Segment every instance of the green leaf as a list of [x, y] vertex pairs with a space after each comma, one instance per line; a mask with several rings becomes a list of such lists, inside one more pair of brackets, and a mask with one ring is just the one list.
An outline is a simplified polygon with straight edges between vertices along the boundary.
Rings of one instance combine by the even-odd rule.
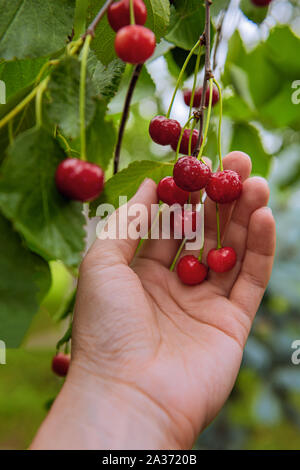
[[[229, 41], [228, 55], [222, 81], [224, 85], [232, 85], [232, 70], [238, 66], [246, 75], [250, 94], [255, 107], [258, 109], [265, 103], [271, 99], [281, 88], [282, 78], [277, 72], [275, 67], [266, 56], [267, 49], [264, 43], [260, 43], [254, 50], [248, 53], [246, 51], [243, 43], [238, 32], [237, 31]], [[242, 86], [245, 87], [245, 79]]]
[[37, 76], [46, 59], [42, 58], [37, 59], [29, 60], [19, 60], [8, 62], [2, 62], [0, 65], [0, 80], [4, 81], [6, 86], [6, 100], [8, 101], [15, 93], [31, 84]]
[[269, 171], [271, 160], [271, 155], [264, 150], [258, 130], [254, 126], [244, 123], [235, 123], [233, 130], [233, 136], [231, 144], [231, 150], [238, 150], [242, 151], [246, 153], [251, 157], [252, 161], [252, 170], [253, 174], [258, 175], [265, 177], [267, 176]]
[[[53, 71], [47, 89], [47, 99], [45, 107], [45, 113], [47, 121], [53, 125], [59, 125], [62, 131], [67, 137], [74, 138], [78, 137], [80, 134], [79, 96], [80, 84], [80, 63], [77, 59], [70, 57], [66, 57]], [[95, 103], [93, 98], [95, 91], [93, 86], [89, 77], [87, 75], [86, 84], [85, 115], [86, 119], [86, 126], [88, 126], [92, 120], [95, 112]]]
[[85, 221], [82, 211], [82, 204], [67, 200], [58, 193], [55, 184], [55, 173], [58, 163], [65, 158], [64, 154], [57, 142], [42, 129], [33, 129], [25, 132], [17, 137], [10, 149], [3, 165], [0, 180], [0, 207], [7, 218], [11, 220], [16, 228], [25, 238], [30, 247], [48, 260], [59, 259], [69, 266], [75, 266], [79, 264], [84, 246], [85, 232], [83, 228]]
[[242, 0], [240, 6], [241, 9], [246, 17], [253, 22], [257, 23], [258, 24], [262, 23], [266, 17], [268, 12], [268, 7], [258, 7], [254, 5], [251, 1], [252, 0]]
[[291, 30], [289, 26], [281, 26], [271, 30], [270, 35], [265, 44], [266, 45], [265, 50], [267, 60], [273, 63], [278, 70], [281, 77], [282, 75], [295, 80], [300, 78], [300, 61], [295, 58], [295, 51], [299, 51], [300, 47], [300, 37], [295, 35]]
[[[116, 56], [114, 47], [115, 33], [110, 26], [107, 19], [106, 14], [97, 27], [95, 37], [91, 46], [97, 57], [104, 65], [108, 65]], [[168, 26], [170, 10], [169, 7], [169, 0], [144, 0], [148, 12], [147, 23], [144, 25], [153, 31], [156, 37], [157, 43], [165, 32]], [[90, 0], [90, 6], [88, 12], [88, 18], [87, 22], [90, 23], [97, 14], [99, 10], [103, 5], [105, 0]]]
[[87, 11], [90, 1], [91, 0], [76, 0], [76, 7], [74, 17], [74, 39], [78, 39], [85, 31], [86, 27], [86, 21]]
[[261, 118], [265, 124], [269, 127], [278, 128], [290, 127], [296, 130], [300, 130], [300, 104], [294, 104], [292, 101], [292, 94], [294, 90], [291, 87], [291, 83], [288, 79], [283, 82], [283, 87], [281, 91], [275, 95], [273, 99], [272, 99], [261, 108], [260, 111]]
[[[103, 170], [107, 169], [112, 159], [117, 136], [115, 127], [112, 121], [107, 119], [106, 116], [107, 106], [105, 102], [98, 100], [97, 105], [96, 112], [93, 120], [87, 130], [86, 138], [87, 142], [87, 158], [88, 160], [101, 166]], [[76, 141], [72, 142], [72, 148], [79, 151], [80, 149], [80, 138]]]
[[4, 0], [4, 6], [2, 0], [2, 6], [0, 18], [0, 57], [9, 60], [16, 58], [20, 59], [27, 58], [32, 58], [49, 55], [57, 51], [65, 46], [68, 36], [72, 31], [73, 20], [74, 14], [75, 0]]
[[97, 94], [102, 96], [107, 101], [114, 97], [119, 87], [121, 79], [125, 69], [125, 64], [119, 59], [114, 59], [106, 66], [101, 63], [97, 58], [94, 52], [91, 50], [88, 59], [88, 68], [90, 76]]
[[157, 183], [164, 177], [172, 174], [173, 170], [173, 164], [171, 163], [148, 161], [144, 160], [140, 161], [134, 162], [125, 169], [121, 171], [108, 180], [101, 196], [96, 200], [91, 203], [90, 208], [92, 217], [96, 212], [98, 205], [104, 203], [112, 204], [116, 210], [119, 206], [119, 196], [126, 196], [129, 200], [136, 192], [142, 182], [147, 178], [151, 178]]
[[166, 36], [166, 40], [184, 49], [189, 50], [193, 47], [198, 40], [204, 29], [205, 21], [205, 12], [204, 3], [198, 0], [175, 0], [174, 5], [171, 9], [171, 14], [170, 25]]
[[37, 312], [39, 308], [39, 304], [50, 287], [51, 281], [50, 271], [47, 263], [38, 256], [32, 253], [23, 245], [21, 240], [17, 233], [13, 230], [12, 225], [0, 214], [0, 262], [1, 266], [0, 283], [0, 311], [1, 339], [6, 343], [6, 347], [11, 348], [15, 348], [19, 346], [25, 334], [31, 323], [33, 317]]
[[147, 19], [145, 26], [152, 30], [156, 37], [157, 43], [163, 37], [166, 31], [169, 24], [170, 18], [170, 7], [169, 0], [143, 0], [146, 5], [148, 14]]
[[238, 96], [234, 95], [235, 96], [225, 97], [223, 101], [223, 110], [224, 114], [232, 118], [232, 120], [237, 122], [240, 121], [244, 121], [248, 122], [256, 117], [256, 113], [253, 112], [242, 98]]
[[[13, 126], [13, 135], [16, 135], [33, 126], [35, 122], [35, 110], [34, 103], [32, 102], [27, 106], [14, 118], [12, 122]], [[7, 115], [11, 110], [31, 92], [32, 88], [29, 86], [25, 88], [18, 91], [5, 105], [1, 105], [0, 110], [0, 119]], [[9, 139], [8, 124], [0, 129], [0, 146], [1, 150], [0, 157], [0, 163], [5, 155], [7, 148], [9, 144]]]
[[218, 0], [213, 2], [210, 8], [211, 14], [213, 16], [217, 16], [220, 12], [220, 11], [224, 9], [225, 11], [228, 7], [230, 2], [230, 0]]

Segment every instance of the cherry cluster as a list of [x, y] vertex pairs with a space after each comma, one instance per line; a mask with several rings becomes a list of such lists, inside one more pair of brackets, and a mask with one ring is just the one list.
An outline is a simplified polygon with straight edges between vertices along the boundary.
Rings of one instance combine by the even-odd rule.
[[[203, 89], [201, 87], [197, 89], [196, 89], [194, 93], [194, 95], [192, 107], [197, 108], [199, 108], [201, 103]], [[192, 95], [192, 90], [188, 89], [187, 89], [183, 91], [183, 96], [185, 104], [190, 107], [191, 103]], [[213, 86], [212, 99], [212, 106], [215, 106], [219, 100], [219, 93], [217, 87]], [[205, 97], [205, 101], [204, 101], [206, 108], [209, 105], [210, 89], [208, 88], [207, 87]]]
[[[149, 128], [149, 132], [152, 139], [155, 143], [165, 146], [170, 144], [172, 148], [176, 152], [182, 129], [180, 123], [176, 120], [167, 118], [163, 116], [157, 116], [152, 119]], [[190, 129], [185, 129], [182, 136], [179, 151], [181, 154], [188, 155], [189, 153], [189, 143], [190, 137], [192, 132], [191, 143], [191, 152], [195, 151], [198, 140], [199, 132], [195, 129], [192, 131]]]
[[128, 63], [133, 64], [138, 64], [143, 63], [153, 55], [156, 45], [156, 41], [154, 33], [149, 29], [143, 26], [145, 25], [147, 18], [147, 8], [142, 0], [132, 0], [133, 8], [134, 24], [131, 24], [130, 4], [130, 0], [120, 0], [120, 1], [112, 4], [108, 9], [107, 13], [109, 24], [116, 33], [115, 44], [115, 51], [119, 58]]
[[[170, 206], [177, 204], [184, 206], [191, 198], [191, 194], [203, 190], [211, 200], [218, 204], [229, 204], [235, 201], [242, 195], [242, 182], [240, 177], [234, 170], [220, 170], [214, 173], [210, 169], [206, 162], [189, 153], [189, 142], [192, 131], [190, 150], [192, 154], [195, 150], [199, 139], [199, 131], [186, 129], [182, 132], [181, 124], [177, 121], [160, 115], [153, 118], [150, 123], [149, 132], [153, 141], [161, 145], [171, 145], [173, 150], [177, 150], [180, 137], [179, 152], [184, 155], [177, 159], [173, 171], [173, 176], [164, 177], [159, 183], [157, 190], [159, 200]], [[187, 255], [181, 258], [177, 266], [177, 273], [183, 283], [189, 285], [196, 285], [202, 283], [208, 275], [208, 268], [219, 273], [227, 272], [235, 266], [237, 257], [233, 247], [220, 247], [210, 250], [207, 257], [207, 266], [193, 255]], [[181, 228], [181, 232], [185, 238], [189, 238], [189, 234], [186, 228], [187, 222], [195, 235], [197, 227], [197, 210], [185, 210], [182, 206], [182, 211], [171, 215], [171, 228], [176, 231], [176, 219]], [[202, 88], [198, 88], [194, 94], [193, 107], [201, 106]], [[216, 104], [219, 99], [219, 93], [217, 88], [213, 86], [212, 105]], [[190, 106], [192, 92], [187, 89], [184, 93], [185, 103]], [[205, 106], [209, 105], [209, 89], [205, 101]]]
[[[158, 185], [158, 196], [159, 200], [171, 206], [178, 203], [182, 206], [188, 201], [190, 193], [205, 189], [207, 195], [210, 199], [219, 204], [225, 204], [232, 203], [240, 197], [242, 192], [242, 184], [240, 176], [234, 170], [225, 170], [212, 173], [207, 164], [193, 156], [185, 156], [178, 159], [174, 166], [173, 177], [169, 176], [162, 179]], [[199, 284], [206, 279], [208, 272], [208, 268], [195, 257], [191, 255], [187, 255], [180, 260], [177, 267], [177, 273], [182, 282], [189, 285], [194, 285]], [[215, 272], [222, 273], [229, 271], [235, 266], [237, 258], [234, 249], [230, 247], [225, 247], [217, 249], [213, 249], [208, 253], [207, 260], [208, 267]], [[194, 210], [190, 211], [182, 209], [182, 232], [185, 237], [187, 234], [184, 228], [188, 220], [192, 218], [192, 229], [195, 233], [197, 212]]]

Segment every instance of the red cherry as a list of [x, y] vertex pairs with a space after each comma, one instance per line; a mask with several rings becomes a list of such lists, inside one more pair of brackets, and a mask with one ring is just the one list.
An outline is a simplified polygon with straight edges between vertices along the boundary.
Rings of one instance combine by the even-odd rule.
[[206, 188], [206, 192], [209, 197], [214, 201], [221, 204], [230, 203], [238, 199], [241, 195], [243, 186], [240, 176], [235, 171], [231, 170], [224, 170], [212, 174], [207, 184]]
[[[109, 23], [112, 28], [116, 32], [125, 26], [130, 25], [130, 0], [121, 0], [121, 1], [114, 3], [109, 7], [107, 12], [108, 18]], [[147, 17], [147, 8], [142, 0], [134, 0], [134, 7], [135, 23], [139, 25], [144, 25], [146, 21]]]
[[200, 161], [195, 157], [188, 156], [179, 158], [174, 167], [173, 174], [174, 180], [178, 187], [186, 191], [192, 192], [197, 191], [205, 187], [209, 180], [211, 173], [210, 167], [204, 163]]
[[162, 179], [159, 183], [157, 189], [158, 199], [170, 206], [177, 203], [183, 206], [187, 201], [189, 196], [188, 192], [184, 191], [177, 186], [173, 178], [169, 176]]
[[199, 213], [195, 211], [187, 210], [182, 209], [171, 214], [171, 218], [170, 219], [171, 223], [171, 227], [173, 230], [175, 235], [190, 239], [195, 237], [196, 232], [197, 228], [197, 216]]
[[167, 145], [171, 144], [174, 140], [178, 142], [179, 137], [181, 132], [181, 126], [179, 122], [175, 120], [167, 118], [163, 116], [156, 116], [151, 120], [149, 128], [149, 132], [152, 140], [158, 144], [163, 145]]
[[[185, 129], [182, 138], [180, 146], [179, 151], [181, 154], [188, 155], [189, 153], [189, 140], [191, 132], [191, 130], [189, 129]], [[198, 139], [199, 133], [195, 128], [193, 131], [192, 137], [191, 148], [191, 153], [193, 153], [196, 148], [197, 143]], [[173, 142], [171, 142], [171, 146], [174, 151], [176, 152], [179, 138], [173, 140]]]
[[[199, 88], [195, 90], [195, 91], [193, 103], [193, 107], [198, 108], [200, 107], [201, 101], [202, 92], [202, 88]], [[187, 106], [191, 106], [190, 105], [192, 94], [192, 90], [184, 90], [183, 95], [185, 103]]]
[[224, 248], [210, 250], [207, 257], [207, 263], [210, 269], [218, 273], [223, 273], [231, 270], [236, 265], [237, 257], [236, 253], [234, 249], [230, 247], [222, 247]]
[[84, 202], [93, 200], [101, 194], [104, 184], [104, 172], [98, 165], [77, 159], [78, 158], [67, 158], [60, 163], [57, 168], [55, 178], [57, 189], [65, 196], [70, 199]]
[[58, 353], [57, 355], [53, 357], [52, 364], [52, 369], [55, 374], [61, 377], [65, 377], [67, 375], [70, 363], [70, 355], [68, 354]]
[[115, 40], [115, 48], [117, 56], [125, 62], [133, 64], [138, 64], [143, 63], [153, 55], [156, 44], [155, 34], [149, 29], [139, 25], [130, 25], [124, 27], [118, 31]]
[[268, 6], [271, 2], [273, 0], [251, 0], [254, 5], [258, 7], [264, 7]]
[[[193, 107], [198, 108], [200, 107], [201, 103], [202, 91], [202, 87], [194, 91], [195, 92], [193, 104]], [[212, 106], [214, 106], [219, 100], [219, 93], [217, 87], [213, 86]], [[190, 107], [190, 104], [192, 92], [191, 90], [185, 90], [184, 93], [184, 100], [186, 105]], [[206, 90], [205, 105], [207, 108], [209, 104], [210, 89], [209, 85]]]
[[[216, 104], [219, 100], [219, 93], [217, 87], [213, 86], [212, 102], [212, 106], [215, 106]], [[207, 87], [206, 92], [205, 102], [205, 106], [207, 107], [209, 106], [210, 88], [211, 87]]]
[[195, 256], [191, 255], [187, 255], [181, 258], [177, 266], [177, 272], [178, 276], [183, 283], [187, 285], [191, 285], [191, 286], [200, 284], [206, 279], [208, 270], [206, 266], [198, 260]]

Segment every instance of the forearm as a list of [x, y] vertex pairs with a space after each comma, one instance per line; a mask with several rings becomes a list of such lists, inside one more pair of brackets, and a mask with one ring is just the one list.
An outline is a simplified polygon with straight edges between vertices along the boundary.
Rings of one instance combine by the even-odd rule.
[[103, 380], [78, 370], [70, 370], [69, 375], [59, 395], [40, 429], [31, 446], [31, 450], [44, 449], [174, 449], [179, 448], [178, 444], [171, 440], [170, 423], [169, 417], [149, 398], [138, 390], [128, 385]]

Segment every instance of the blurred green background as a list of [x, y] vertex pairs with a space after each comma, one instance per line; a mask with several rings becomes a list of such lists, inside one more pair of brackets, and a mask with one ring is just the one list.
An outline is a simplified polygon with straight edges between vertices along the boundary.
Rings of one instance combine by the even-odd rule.
[[[268, 176], [271, 188], [271, 206], [277, 222], [277, 253], [272, 279], [259, 311], [245, 351], [242, 367], [236, 384], [226, 405], [214, 422], [199, 438], [196, 447], [210, 449], [300, 449], [300, 365], [292, 364], [292, 343], [300, 337], [300, 105], [291, 101], [293, 83], [300, 78], [300, 14], [298, 1], [276, 0], [267, 15], [257, 17], [249, 10], [249, 0], [242, 0], [243, 14], [238, 7], [239, 1], [232, 1], [218, 56], [217, 74], [224, 88], [224, 122], [222, 139], [224, 152], [238, 149], [249, 153], [254, 162], [254, 174]], [[56, 322], [74, 287], [73, 277], [61, 263], [51, 263], [52, 286], [20, 349], [7, 351], [7, 365], [0, 365], [0, 449], [23, 449], [28, 446], [45, 415], [50, 402], [57, 394], [63, 382], [52, 374], [50, 365], [57, 341], [67, 329], [67, 323]], [[179, 47], [172, 50], [164, 42], [165, 56], [147, 64], [138, 85], [121, 156], [122, 169], [133, 160], [142, 159], [169, 160], [171, 155], [169, 150], [155, 145], [148, 136], [149, 121], [155, 114], [166, 110], [182, 61], [182, 51]], [[217, 153], [216, 134], [219, 107], [214, 108], [212, 124], [205, 153], [215, 162]], [[184, 123], [188, 112], [180, 93], [175, 103], [173, 116]], [[110, 104], [111, 117], [115, 121], [119, 120], [122, 101], [121, 93]], [[129, 78], [127, 73], [120, 87], [125, 88]], [[192, 79], [188, 73], [185, 85], [190, 86]], [[90, 234], [92, 239], [94, 229], [90, 227]]]

